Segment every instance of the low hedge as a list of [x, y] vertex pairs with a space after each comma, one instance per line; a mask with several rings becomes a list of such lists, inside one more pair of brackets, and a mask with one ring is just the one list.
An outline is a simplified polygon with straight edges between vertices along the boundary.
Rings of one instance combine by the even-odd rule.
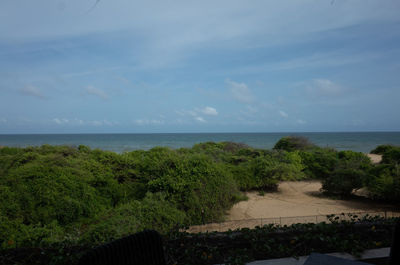
[[[332, 215], [329, 220], [333, 223], [305, 224], [296, 224], [288, 226], [267, 225], [253, 229], [243, 229], [234, 231], [192, 234], [176, 231], [163, 235], [165, 252], [168, 264], [198, 265], [203, 264], [244, 264], [253, 260], [257, 260], [308, 255], [312, 252], [328, 253], [333, 252], [346, 252], [356, 255], [361, 254], [363, 250], [390, 246], [395, 222], [399, 218], [384, 219], [380, 217], [374, 217], [370, 216], [359, 218], [355, 215], [350, 216], [351, 220], [341, 221], [339, 216]], [[45, 264], [63, 265], [68, 264], [76, 264], [80, 256], [92, 247], [86, 246], [69, 246], [60, 244], [51, 248], [38, 248], [8, 249], [0, 252], [0, 264], [8, 265], [15, 264], [30, 264], [34, 265]]]

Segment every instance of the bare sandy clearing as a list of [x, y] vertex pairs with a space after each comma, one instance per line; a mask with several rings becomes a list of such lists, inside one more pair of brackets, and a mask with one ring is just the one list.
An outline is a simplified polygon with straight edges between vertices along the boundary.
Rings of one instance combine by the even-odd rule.
[[[332, 214], [348, 213], [367, 212], [371, 213], [381, 211], [381, 215], [386, 211], [392, 211], [397, 208], [394, 205], [375, 203], [367, 199], [362, 198], [349, 200], [335, 200], [324, 197], [320, 192], [321, 184], [319, 181], [299, 181], [297, 182], [284, 182], [280, 183], [278, 191], [261, 196], [256, 192], [250, 192], [246, 193], [249, 199], [235, 204], [229, 212], [225, 223], [213, 223], [204, 225], [192, 226], [186, 231], [195, 233], [209, 231], [226, 231], [230, 229], [246, 228], [251, 228], [269, 223], [288, 225], [295, 223], [309, 223], [327, 221], [325, 215]], [[399, 213], [391, 213], [392, 216], [399, 216]]]
[[367, 154], [367, 156], [371, 159], [372, 163], [376, 164], [380, 163], [382, 159], [382, 155], [374, 154]]
[[227, 220], [235, 220], [259, 218], [286, 217], [300, 216], [321, 215], [346, 212], [375, 211], [389, 210], [395, 208], [390, 205], [376, 203], [366, 200], [335, 200], [324, 197], [320, 194], [321, 183], [318, 181], [301, 181], [299, 182], [282, 182], [277, 192], [267, 193], [263, 196], [258, 195], [258, 192], [251, 192], [245, 193], [250, 199], [238, 203], [232, 207], [228, 214]]

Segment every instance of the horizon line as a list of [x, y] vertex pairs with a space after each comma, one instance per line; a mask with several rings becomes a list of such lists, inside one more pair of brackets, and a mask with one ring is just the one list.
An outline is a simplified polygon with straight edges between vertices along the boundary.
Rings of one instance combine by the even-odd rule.
[[0, 133], [0, 136], [11, 135], [100, 135], [119, 134], [123, 135], [134, 134], [140, 135], [147, 134], [152, 134], [156, 135], [165, 134], [289, 134], [312, 133], [400, 133], [400, 130], [394, 130], [376, 131], [370, 130], [372, 131], [287, 131], [265, 132], [207, 132], [100, 132], [102, 133], [97, 132], [69, 133], [57, 133], [59, 132], [53, 133]]

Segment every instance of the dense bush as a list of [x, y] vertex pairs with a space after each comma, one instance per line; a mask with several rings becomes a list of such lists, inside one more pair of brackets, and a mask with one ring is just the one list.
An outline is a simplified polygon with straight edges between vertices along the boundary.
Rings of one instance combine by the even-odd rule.
[[73, 147], [44, 145], [40, 147], [16, 148], [5, 147], [0, 149], [0, 245], [2, 249], [19, 247], [46, 246], [57, 244], [96, 244], [148, 228], [152, 228], [164, 233], [177, 226], [193, 225], [214, 220], [222, 220], [226, 211], [236, 202], [244, 197], [239, 191], [276, 189], [281, 181], [314, 178], [323, 180], [323, 190], [336, 195], [349, 195], [355, 189], [367, 187], [373, 198], [400, 202], [399, 147], [376, 148], [385, 157], [380, 165], [372, 165], [364, 154], [350, 151], [338, 152], [332, 149], [317, 147], [305, 140], [291, 137], [281, 139], [274, 150], [255, 149], [245, 145], [229, 142], [216, 143], [210, 142], [176, 150], [159, 147], [147, 151], [139, 150], [121, 154], [99, 150], [92, 150], [85, 146]]
[[279, 181], [288, 180], [298, 180], [306, 178], [303, 172], [304, 168], [301, 156], [297, 151], [293, 152], [287, 152], [283, 150], [267, 150], [255, 149], [242, 144], [227, 142], [218, 143], [208, 142], [209, 143], [198, 144], [193, 147], [192, 151], [203, 153], [211, 157], [216, 162], [223, 165], [233, 176], [239, 188], [243, 190], [263, 189], [268, 190], [277, 188]]
[[380, 145], [378, 146], [374, 149], [369, 152], [372, 154], [378, 154], [382, 155], [388, 151], [392, 150], [393, 149], [397, 147], [392, 145], [386, 144], [384, 145]]
[[[85, 146], [73, 147], [44, 145], [40, 147], [16, 148], [0, 148], [0, 215], [2, 222], [0, 229], [0, 246], [6, 247], [26, 246], [28, 241], [34, 246], [61, 240], [68, 238], [77, 243], [81, 237], [84, 242], [103, 242], [113, 235], [120, 236], [151, 227], [163, 232], [177, 225], [199, 224], [201, 221], [218, 220], [222, 218], [226, 210], [241, 197], [231, 173], [224, 164], [215, 162], [212, 157], [202, 153], [177, 151], [166, 148], [157, 148], [147, 151], [137, 151], [121, 154], [98, 150], [91, 150]], [[235, 146], [230, 145], [227, 152], [233, 150]]]
[[324, 179], [322, 185], [322, 189], [326, 192], [330, 194], [338, 195], [343, 196], [349, 196], [353, 191], [353, 190], [361, 188], [363, 183], [363, 179], [365, 178], [365, 174], [363, 171], [355, 169], [337, 169], [332, 172], [328, 178]]
[[124, 236], [128, 234], [132, 234], [147, 229], [154, 229], [164, 234], [170, 231], [173, 227], [183, 225], [186, 217], [185, 213], [177, 209], [175, 205], [165, 199], [165, 195], [160, 193], [155, 194], [151, 193], [147, 193], [144, 199], [140, 201], [134, 200], [107, 211], [92, 221], [90, 226], [86, 229], [82, 229], [80, 242], [89, 245], [104, 243]]
[[284, 137], [279, 140], [272, 149], [289, 151], [289, 152], [297, 150], [307, 150], [311, 149], [315, 147], [315, 145], [310, 142], [306, 137], [298, 136], [287, 136], [289, 137]]
[[[244, 229], [219, 233], [189, 234], [175, 230], [170, 233], [163, 235], [164, 250], [167, 264], [201, 265], [206, 264], [230, 264], [241, 265], [256, 260], [301, 256], [308, 255], [313, 252], [325, 253], [336, 252], [346, 252], [355, 255], [361, 254], [364, 250], [379, 247], [390, 247], [395, 218], [390, 219], [374, 216], [359, 217], [355, 215], [347, 215], [341, 214], [328, 216], [332, 223], [306, 224], [294, 224], [289, 226], [269, 225], [252, 229]], [[36, 248], [10, 249], [0, 251], [0, 264], [11, 265], [17, 264], [24, 265], [42, 265], [47, 264], [70, 265], [77, 264], [78, 258], [91, 247], [86, 246], [54, 246], [50, 248]], [[341, 221], [342, 217], [346, 217], [347, 221]]]
[[360, 189], [366, 182], [370, 171], [372, 167], [371, 161], [365, 154], [357, 152], [349, 151], [342, 151], [338, 153], [338, 160], [336, 165], [334, 169], [329, 173], [327, 177], [322, 180], [322, 189], [328, 193], [343, 196], [349, 196], [353, 190]]
[[371, 171], [366, 186], [372, 198], [381, 200], [399, 202], [400, 200], [400, 146], [385, 145], [381, 145], [370, 152], [382, 155], [382, 160], [380, 164], [375, 166]]
[[336, 150], [329, 148], [314, 148], [308, 151], [301, 151], [300, 154], [303, 163], [305, 167], [304, 172], [309, 178], [324, 179], [328, 177], [332, 171], [336, 168], [339, 161], [338, 153]]
[[383, 154], [381, 163], [388, 164], [400, 164], [400, 147], [396, 147], [390, 150], [389, 150]]
[[366, 184], [366, 186], [372, 198], [383, 200], [387, 201], [400, 202], [400, 165], [384, 164], [382, 165], [378, 165], [375, 167], [373, 169]]

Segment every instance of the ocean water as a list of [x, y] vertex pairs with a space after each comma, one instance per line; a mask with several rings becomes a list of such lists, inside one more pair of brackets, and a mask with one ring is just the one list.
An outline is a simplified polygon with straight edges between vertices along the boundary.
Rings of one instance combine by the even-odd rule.
[[150, 149], [156, 146], [161, 146], [173, 148], [190, 147], [198, 143], [212, 141], [216, 142], [229, 141], [243, 143], [256, 148], [271, 149], [280, 138], [291, 135], [302, 136], [306, 137], [312, 142], [322, 147], [330, 147], [340, 150], [350, 150], [368, 153], [377, 146], [383, 144], [387, 144], [400, 145], [400, 132], [324, 132], [322, 133], [176, 133], [154, 134], [38, 134], [0, 135], [0, 146], [12, 146], [16, 147], [39, 146], [44, 144], [57, 145], [66, 145], [71, 146], [86, 145], [94, 149], [95, 148], [117, 152], [123, 152], [141, 149], [146, 150]]

